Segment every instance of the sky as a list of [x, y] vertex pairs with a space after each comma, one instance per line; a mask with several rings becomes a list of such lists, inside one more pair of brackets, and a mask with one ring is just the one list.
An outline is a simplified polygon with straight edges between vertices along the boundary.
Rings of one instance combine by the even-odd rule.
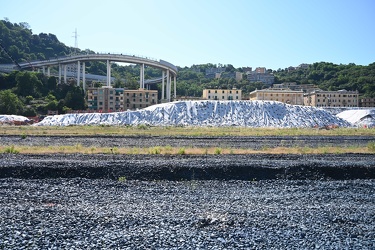
[[8, 19], [13, 23], [27, 22], [33, 34], [48, 33], [56, 35], [60, 42], [72, 47], [76, 46], [75, 31], [77, 29], [77, 45], [82, 50], [88, 49], [98, 52], [129, 54], [164, 60], [181, 67], [210, 63], [215, 64], [232, 64], [235, 68], [244, 67], [264, 67], [275, 70], [298, 65], [302, 63], [327, 62], [338, 64], [354, 63], [358, 65], [366, 65], [375, 62], [375, 0], [205, 0], [109, 0], [103, 1], [89, 0], [66, 0], [62, 1], [48, 0], [0, 0], [0, 20]]

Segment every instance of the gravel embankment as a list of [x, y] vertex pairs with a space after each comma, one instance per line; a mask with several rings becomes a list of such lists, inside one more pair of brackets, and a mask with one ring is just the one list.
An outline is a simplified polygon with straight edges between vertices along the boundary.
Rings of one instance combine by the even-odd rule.
[[245, 180], [280, 179], [341, 180], [352, 179], [375, 179], [375, 154], [333, 154], [311, 155], [283, 155], [261, 154], [237, 155], [131, 155], [105, 154], [70, 154], [34, 155], [0, 154], [0, 178], [6, 178], [10, 177], [17, 178], [72, 178], [79, 177], [93, 179], [117, 179], [121, 177], [126, 179], [147, 180]]
[[229, 136], [217, 137], [187, 137], [183, 136], [179, 137], [155, 136], [43, 136], [28, 136], [25, 138], [18, 136], [0, 135], [1, 144], [7, 146], [15, 145], [32, 146], [73, 146], [79, 144], [86, 147], [152, 147], [159, 146], [186, 147], [199, 147], [203, 148], [210, 147], [235, 148], [255, 149], [279, 147], [312, 147], [335, 146], [346, 147], [361, 146], [366, 147], [369, 142], [375, 142], [375, 136], [267, 136], [263, 137], [257, 136], [251, 136], [235, 137]]
[[375, 245], [375, 180], [320, 181], [299, 181], [283, 180], [261, 181], [142, 181], [126, 180], [122, 181], [73, 178], [67, 179], [0, 179], [0, 249], [317, 249], [374, 249]]

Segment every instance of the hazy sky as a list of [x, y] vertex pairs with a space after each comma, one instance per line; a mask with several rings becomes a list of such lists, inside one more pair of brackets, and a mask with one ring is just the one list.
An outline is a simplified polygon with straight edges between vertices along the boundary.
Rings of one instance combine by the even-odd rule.
[[375, 61], [375, 0], [369, 0], [215, 0], [108, 0], [104, 1], [86, 0], [0, 0], [0, 19], [8, 18], [11, 23], [28, 22], [34, 34], [45, 33], [55, 34], [59, 40], [68, 46], [75, 46], [74, 30], [78, 31], [78, 47], [83, 50], [88, 49], [98, 52], [127, 53], [165, 60], [177, 66], [181, 67], [207, 63], [220, 64], [231, 64], [236, 68], [245, 66], [270, 68], [275, 69], [322, 61], [346, 64], [351, 63], [366, 65]]

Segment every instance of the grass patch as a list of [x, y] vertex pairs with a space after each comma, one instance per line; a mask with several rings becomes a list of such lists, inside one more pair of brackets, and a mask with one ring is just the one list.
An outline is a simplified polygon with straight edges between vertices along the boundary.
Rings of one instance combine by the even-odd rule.
[[19, 151], [15, 149], [14, 145], [8, 147], [6, 147], [3, 152], [5, 153], [12, 154], [18, 154], [19, 152]]
[[222, 153], [222, 149], [220, 148], [215, 148], [214, 154], [217, 155], [223, 154]]
[[271, 148], [271, 147], [256, 149], [235, 148], [237, 149], [230, 148], [206, 147], [205, 148], [191, 147], [173, 148], [169, 146], [143, 147], [123, 147], [119, 148], [115, 147], [111, 148], [103, 147], [86, 147], [79, 144], [71, 146], [16, 146], [0, 146], [0, 152], [16, 154], [22, 152], [22, 154], [52, 154], [56, 153], [69, 154], [73, 154], [77, 153], [82, 154], [117, 154], [140, 155], [215, 155], [238, 154], [332, 154], [355, 153], [362, 153], [375, 154], [375, 142], [367, 144], [367, 146], [337, 147], [331, 147], [325, 146], [313, 148], [295, 146], [297, 147], [281, 147]]
[[81, 136], [100, 135], [110, 135], [133, 136], [139, 135], [162, 136], [240, 136], [299, 136], [303, 135], [336, 136], [340, 135], [357, 136], [375, 136], [375, 128], [340, 128], [328, 130], [322, 130], [314, 128], [259, 128], [237, 127], [174, 127], [170, 126], [166, 127], [153, 127], [143, 124], [136, 126], [67, 126], [63, 127], [57, 126], [0, 126], [0, 134], [7, 135], [16, 135], [27, 134], [28, 136], [33, 135], [43, 135], [56, 136], [67, 135], [72, 136], [77, 135]]
[[186, 153], [186, 152], [185, 148], [180, 148], [177, 154], [180, 155], [185, 155]]
[[161, 154], [161, 147], [157, 146], [158, 147], [153, 147], [149, 149], [149, 153], [152, 154], [157, 154], [155, 155]]

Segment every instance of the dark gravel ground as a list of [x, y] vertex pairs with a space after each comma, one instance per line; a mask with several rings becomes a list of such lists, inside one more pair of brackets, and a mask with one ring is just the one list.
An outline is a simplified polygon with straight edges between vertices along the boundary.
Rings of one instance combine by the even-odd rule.
[[80, 178], [34, 179], [9, 179], [0, 179], [0, 249], [375, 249], [375, 180], [318, 181], [304, 180], [225, 181], [150, 181], [128, 180], [124, 181], [84, 179]]
[[169, 145], [173, 147], [215, 147], [246, 148], [257, 149], [283, 146], [284, 147], [305, 146], [312, 147], [335, 146], [347, 147], [356, 146], [366, 146], [370, 142], [375, 142], [375, 136], [273, 136], [261, 137], [257, 136], [235, 137], [226, 136], [222, 137], [172, 137], [150, 136], [89, 136], [28, 136], [24, 139], [20, 136], [16, 136], [0, 135], [1, 144], [6, 146], [15, 145], [46, 146], [61, 146], [68, 145], [73, 146], [79, 144], [86, 147], [144, 147], [165, 146]]
[[[28, 155], [0, 154], [0, 249], [375, 249], [375, 156], [370, 154], [276, 155], [219, 155], [187, 156], [155, 155], [84, 155], [80, 154]], [[120, 147], [124, 145], [137, 146], [181, 146], [198, 145], [202, 147], [217, 146], [218, 141], [232, 148], [271, 147], [280, 144], [282, 140], [276, 137], [263, 139], [250, 137], [240, 138], [205, 138], [187, 139], [152, 137], [135, 138], [123, 137], [28, 137], [24, 139], [14, 136], [0, 136], [2, 145], [74, 145], [78, 143], [87, 146]], [[298, 143], [310, 143], [315, 146], [330, 145], [350, 146], [354, 144], [365, 145], [374, 138], [362, 137], [308, 138], [282, 138], [290, 147]]]

